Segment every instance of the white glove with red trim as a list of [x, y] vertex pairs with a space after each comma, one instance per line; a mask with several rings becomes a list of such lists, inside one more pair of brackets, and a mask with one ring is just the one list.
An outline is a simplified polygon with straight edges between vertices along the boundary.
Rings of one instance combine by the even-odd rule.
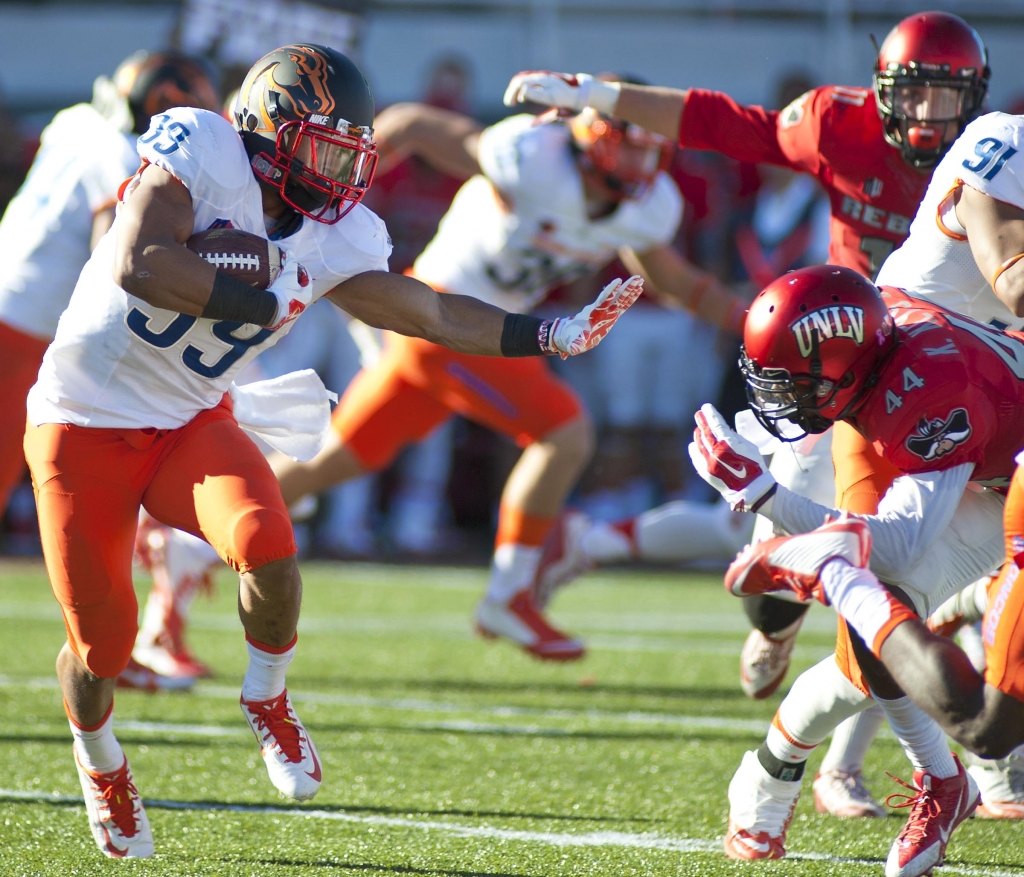
[[592, 107], [602, 113], [612, 115], [619, 98], [620, 86], [618, 82], [604, 82], [582, 72], [576, 75], [546, 71], [523, 71], [512, 77], [503, 98], [505, 105], [514, 106], [518, 103], [531, 102], [578, 112], [588, 107]]
[[273, 332], [296, 319], [311, 302], [314, 294], [309, 274], [297, 260], [282, 251], [281, 256], [283, 262], [278, 276], [267, 289], [278, 299], [278, 309], [274, 324], [269, 327]]
[[774, 494], [777, 486], [776, 480], [768, 471], [763, 458], [755, 445], [734, 431], [713, 405], [705, 403], [695, 415], [696, 427], [693, 441], [688, 447], [690, 458], [698, 474], [721, 494], [733, 510], [755, 512]]
[[558, 354], [564, 359], [591, 349], [596, 346], [610, 330], [619, 317], [633, 304], [643, 291], [643, 278], [637, 274], [625, 280], [617, 279], [607, 285], [594, 302], [574, 317], [559, 318], [541, 323], [539, 339], [541, 348], [545, 353]]

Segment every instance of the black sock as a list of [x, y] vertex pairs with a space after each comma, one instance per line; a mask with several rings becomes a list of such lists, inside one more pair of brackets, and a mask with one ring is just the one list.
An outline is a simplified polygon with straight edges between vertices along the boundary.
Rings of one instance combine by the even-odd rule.
[[805, 772], [806, 761], [795, 763], [782, 761], [771, 753], [765, 741], [757, 751], [758, 760], [767, 773], [774, 778], [789, 782], [800, 780]]

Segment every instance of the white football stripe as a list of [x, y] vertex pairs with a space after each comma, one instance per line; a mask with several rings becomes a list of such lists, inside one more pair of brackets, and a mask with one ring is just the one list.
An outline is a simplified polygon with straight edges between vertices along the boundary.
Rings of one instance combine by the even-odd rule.
[[[611, 847], [685, 853], [719, 853], [722, 849], [721, 839], [675, 838], [647, 832], [635, 833], [616, 831], [602, 831], [578, 833], [530, 831], [438, 821], [327, 811], [314, 809], [174, 801], [146, 798], [144, 802], [147, 808], [191, 812], [228, 812], [330, 820], [360, 825], [379, 826], [435, 832], [461, 838], [545, 844], [562, 848]], [[787, 859], [818, 861], [878, 869], [879, 859], [844, 857], [813, 851], [804, 852], [787, 850]], [[33, 803], [76, 804], [82, 802], [80, 796], [43, 794], [36, 792], [0, 789], [0, 799], [27, 801]], [[967, 875], [971, 877], [1021, 877], [1021, 869], [1007, 870], [945, 864], [942, 873]]]

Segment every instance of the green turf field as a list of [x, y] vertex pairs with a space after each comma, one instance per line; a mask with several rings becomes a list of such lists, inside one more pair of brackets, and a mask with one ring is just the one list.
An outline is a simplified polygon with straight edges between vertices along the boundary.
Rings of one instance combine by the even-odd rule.
[[[88, 831], [52, 665], [64, 632], [40, 565], [7, 563], [0, 573], [0, 876], [121, 874], [170, 875], [368, 875], [547, 877], [558, 875], [883, 874], [881, 864], [904, 817], [851, 822], [816, 815], [808, 781], [789, 834], [790, 857], [778, 863], [729, 863], [719, 851], [727, 813], [726, 786], [744, 750], [758, 745], [779, 700], [749, 701], [738, 690], [737, 655], [746, 631], [745, 617], [712, 575], [665, 573], [595, 575], [559, 596], [553, 615], [587, 639], [592, 651], [581, 663], [560, 667], [541, 664], [503, 643], [482, 642], [471, 634], [470, 618], [485, 579], [484, 570], [314, 563], [304, 567], [306, 589], [299, 649], [288, 688], [324, 759], [324, 786], [314, 802], [293, 806], [273, 790], [236, 702], [245, 656], [231, 575], [221, 574], [214, 601], [197, 600], [192, 642], [219, 675], [188, 694], [117, 694], [115, 721], [149, 811], [158, 853], [149, 861], [109, 861], [100, 856]], [[960, 828], [950, 844], [945, 874], [1024, 875], [1024, 825], [973, 820]], [[891, 734], [878, 740], [869, 759], [868, 781], [879, 797], [897, 789], [884, 771], [908, 777], [909, 770]], [[796, 651], [798, 669], [829, 653], [835, 619], [815, 606]]]

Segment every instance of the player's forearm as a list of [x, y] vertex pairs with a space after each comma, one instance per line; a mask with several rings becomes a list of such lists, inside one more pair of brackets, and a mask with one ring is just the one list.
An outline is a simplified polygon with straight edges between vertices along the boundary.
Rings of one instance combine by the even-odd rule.
[[623, 83], [614, 114], [619, 117], [655, 133], [661, 134], [674, 142], [678, 141], [682, 114], [687, 91], [660, 87], [630, 85]]
[[174, 240], [123, 245], [119, 240], [114, 262], [113, 278], [126, 292], [158, 308], [195, 316], [201, 315], [211, 295], [216, 273], [215, 267]]
[[379, 272], [367, 272], [345, 281], [329, 293], [329, 298], [352, 316], [371, 326], [413, 337], [419, 337], [464, 353], [477, 355], [500, 356], [502, 334], [506, 312], [471, 297], [449, 294], [440, 294], [416, 279], [402, 275]]
[[380, 156], [377, 172], [385, 172], [407, 157], [415, 155], [442, 172], [464, 180], [480, 171], [476, 155], [477, 141], [481, 128], [474, 120], [461, 114], [422, 104], [402, 103], [393, 105], [382, 112], [375, 121], [374, 134]]

